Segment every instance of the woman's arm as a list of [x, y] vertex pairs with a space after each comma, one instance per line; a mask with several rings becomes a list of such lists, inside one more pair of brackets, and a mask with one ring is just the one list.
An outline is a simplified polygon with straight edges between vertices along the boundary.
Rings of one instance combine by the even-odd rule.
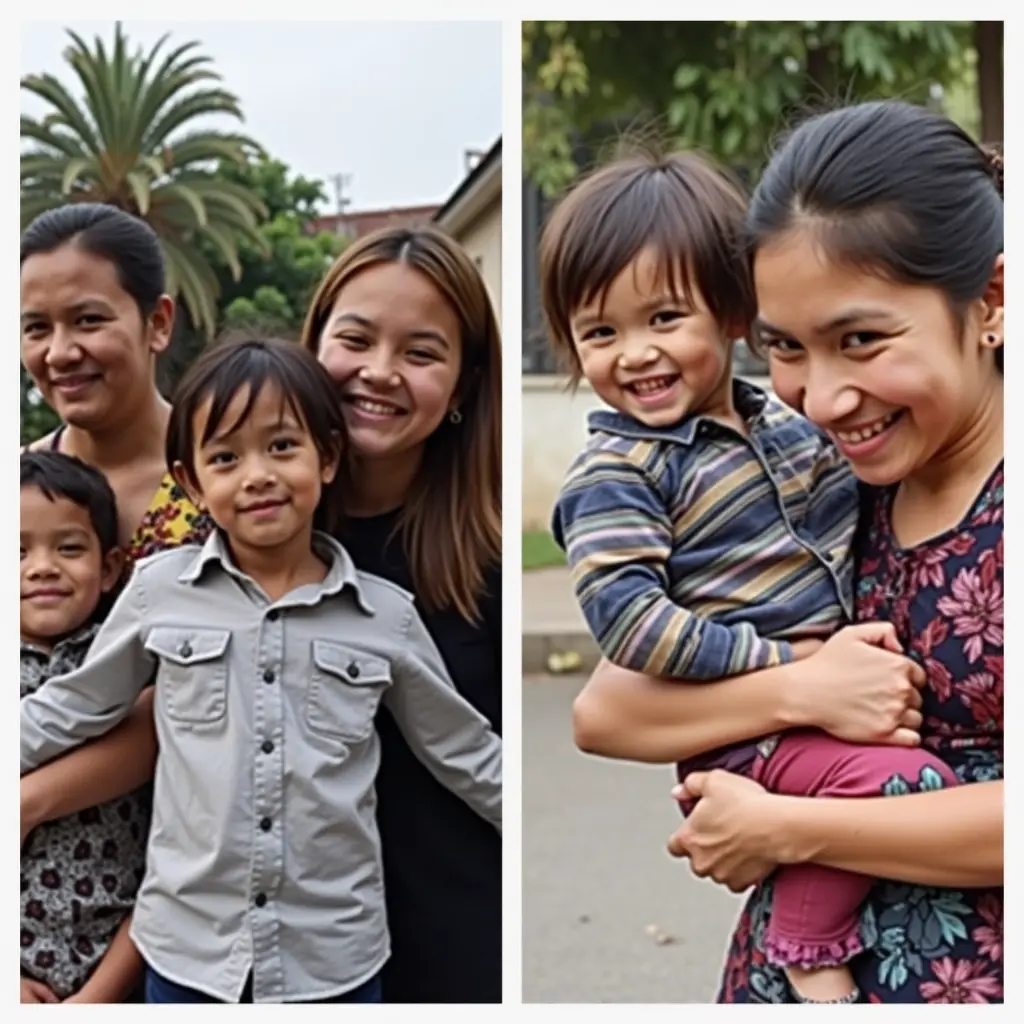
[[113, 800], [134, 790], [152, 779], [157, 755], [157, 741], [153, 719], [154, 688], [149, 687], [139, 696], [128, 719], [105, 736], [52, 761], [21, 778], [21, 842], [37, 825]]
[[926, 680], [923, 670], [900, 653], [892, 624], [874, 623], [845, 627], [811, 656], [760, 671], [707, 683], [658, 680], [602, 662], [573, 704], [574, 741], [583, 751], [610, 757], [657, 763], [676, 761], [784, 729], [814, 726], [848, 741], [917, 745], [921, 698], [917, 688]]
[[786, 798], [776, 822], [774, 850], [781, 863], [813, 862], [876, 877], [889, 878], [921, 885], [976, 887], [1003, 886], [1004, 799], [1002, 781], [969, 784], [947, 790], [859, 800]]
[[109, 948], [81, 990], [67, 999], [66, 1003], [114, 1004], [124, 1002], [141, 979], [144, 963], [129, 936], [131, 921], [130, 914], [120, 925]]
[[772, 795], [752, 780], [722, 771], [692, 773], [681, 788], [698, 802], [693, 812], [669, 840], [669, 851], [676, 857], [689, 857], [694, 873], [740, 891], [764, 878], [776, 865], [814, 862], [875, 877], [888, 878], [914, 884], [954, 887], [1002, 886], [1003, 876], [1003, 782], [978, 783], [934, 792], [862, 799], [814, 798]]

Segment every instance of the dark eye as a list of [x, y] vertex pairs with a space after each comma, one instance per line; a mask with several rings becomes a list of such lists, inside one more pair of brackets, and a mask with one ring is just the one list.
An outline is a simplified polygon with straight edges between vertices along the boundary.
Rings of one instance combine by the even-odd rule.
[[421, 348], [409, 349], [409, 356], [418, 360], [427, 361], [437, 361], [440, 357], [437, 352], [431, 349]]
[[779, 336], [772, 336], [762, 335], [757, 339], [757, 344], [766, 351], [782, 355], [798, 353], [802, 348], [799, 343], [792, 339]]
[[863, 331], [858, 332], [854, 332], [844, 335], [842, 342], [844, 347], [862, 348], [886, 337], [881, 332]]
[[608, 340], [614, 337], [614, 329], [606, 325], [599, 325], [587, 329], [580, 337], [580, 341], [595, 341]]
[[277, 453], [282, 453], [293, 449], [297, 446], [297, 442], [293, 438], [287, 437], [274, 438], [270, 445], [270, 451]]
[[79, 544], [65, 544], [58, 547], [58, 551], [62, 556], [75, 557], [84, 553], [85, 549], [83, 545]]
[[38, 336], [48, 329], [48, 325], [42, 321], [32, 321], [24, 324], [22, 328], [23, 334], [27, 336]]
[[653, 325], [665, 325], [673, 323], [678, 320], [683, 318], [686, 314], [677, 309], [664, 309], [657, 312], [652, 316], [651, 321]]
[[225, 466], [234, 460], [233, 453], [226, 451], [213, 452], [209, 457], [208, 464], [215, 466]]
[[89, 327], [98, 326], [106, 322], [106, 318], [94, 313], [81, 314], [77, 319], [77, 323], [82, 326]]
[[350, 334], [343, 334], [338, 336], [341, 341], [348, 347], [361, 350], [367, 348], [369, 344], [368, 340], [361, 336]]

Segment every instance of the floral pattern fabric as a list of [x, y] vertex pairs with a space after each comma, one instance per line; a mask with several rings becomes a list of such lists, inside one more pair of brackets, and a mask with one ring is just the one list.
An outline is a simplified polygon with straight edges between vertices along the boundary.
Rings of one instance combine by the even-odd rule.
[[163, 479], [130, 543], [126, 553], [129, 561], [133, 562], [156, 553], [185, 544], [203, 544], [212, 528], [212, 520], [198, 510], [168, 472]]
[[[893, 622], [902, 645], [925, 669], [922, 741], [950, 766], [962, 784], [1003, 779], [1003, 505], [1004, 475], [1001, 463], [959, 526], [916, 547], [904, 550], [894, 540], [890, 518], [894, 489], [869, 492], [858, 543], [857, 620]], [[924, 888], [880, 879], [862, 912], [861, 935], [866, 951], [850, 964], [866, 1003], [994, 1003], [1003, 1001], [1003, 889]], [[763, 941], [771, 904], [771, 879], [753, 892], [731, 940], [718, 998], [719, 1002], [793, 1002], [783, 972], [766, 961]], [[896, 796], [935, 786], [934, 780], [895, 778], [879, 794]]]

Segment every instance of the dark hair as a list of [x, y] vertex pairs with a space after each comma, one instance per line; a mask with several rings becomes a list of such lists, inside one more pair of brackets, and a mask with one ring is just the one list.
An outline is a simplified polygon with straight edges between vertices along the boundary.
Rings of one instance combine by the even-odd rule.
[[557, 206], [543, 231], [540, 247], [540, 279], [543, 314], [552, 348], [569, 369], [574, 383], [582, 377], [569, 323], [574, 312], [600, 296], [601, 302], [614, 279], [646, 248], [654, 247], [660, 272], [674, 293], [692, 302], [692, 289], [695, 284], [714, 318], [722, 325], [734, 323], [745, 329], [756, 310], [749, 270], [743, 257], [742, 246], [746, 201], [744, 190], [726, 172], [696, 153], [677, 153], [661, 156], [646, 150], [607, 165], [582, 179]]
[[104, 556], [118, 546], [118, 514], [115, 494], [103, 473], [76, 457], [53, 451], [24, 451], [21, 456], [21, 487], [37, 487], [50, 502], [65, 499], [86, 510]]
[[[270, 386], [280, 391], [283, 403], [307, 428], [322, 459], [332, 460], [344, 451], [347, 439], [346, 427], [332, 379], [314, 356], [297, 343], [273, 339], [226, 339], [202, 353], [185, 374], [175, 392], [166, 439], [166, 459], [169, 470], [180, 462], [188, 479], [195, 481], [195, 447], [208, 442], [221, 425], [230, 404], [241, 390], [248, 388], [247, 403], [230, 430], [235, 430], [250, 413], [264, 388]], [[326, 488], [317, 509], [316, 526], [328, 529], [333, 523], [337, 503]], [[194, 431], [195, 412], [208, 400], [211, 404], [203, 435], [197, 438]]]
[[[824, 251], [835, 259], [885, 273], [897, 282], [941, 288], [958, 317], [966, 304], [984, 294], [1003, 243], [1002, 157], [977, 145], [965, 131], [944, 115], [901, 101], [866, 102], [814, 116], [797, 127], [776, 150], [754, 193], [747, 220], [751, 254], [772, 238], [804, 223], [815, 229]], [[996, 352], [997, 367], [1002, 371], [1002, 349]]]
[[115, 268], [120, 285], [135, 301], [144, 320], [152, 313], [165, 290], [165, 263], [159, 239], [151, 227], [143, 221], [111, 205], [98, 203], [72, 203], [42, 213], [31, 222], [21, 235], [20, 264], [33, 255], [53, 252], [66, 245], [73, 245], [85, 252], [109, 261]]
[[469, 621], [479, 621], [481, 600], [486, 592], [486, 572], [501, 560], [501, 337], [493, 305], [480, 272], [460, 244], [433, 226], [415, 228], [387, 227], [363, 237], [346, 248], [325, 275], [309, 308], [302, 332], [302, 344], [314, 355], [318, 354], [324, 328], [342, 290], [361, 273], [381, 265], [400, 263], [425, 276], [454, 312], [459, 324], [463, 366], [454, 392], [462, 422], [443, 421], [426, 442], [422, 464], [404, 501], [399, 520], [403, 549], [409, 563], [417, 600], [430, 612], [452, 607]]

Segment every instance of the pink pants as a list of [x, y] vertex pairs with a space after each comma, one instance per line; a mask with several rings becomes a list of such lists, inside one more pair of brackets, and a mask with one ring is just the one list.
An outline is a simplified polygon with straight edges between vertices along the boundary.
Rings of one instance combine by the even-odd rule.
[[[752, 769], [753, 778], [771, 792], [790, 795], [830, 797], [873, 797], [906, 790], [895, 776], [902, 776], [910, 790], [937, 788], [958, 784], [955, 774], [940, 759], [918, 748], [855, 745], [816, 730], [798, 730], [781, 736], [776, 747], [766, 757], [759, 754]], [[770, 963], [810, 968], [844, 963], [863, 950], [859, 935], [860, 908], [876, 880], [867, 876], [813, 864], [781, 867], [775, 875], [772, 912], [765, 939], [765, 950]]]

